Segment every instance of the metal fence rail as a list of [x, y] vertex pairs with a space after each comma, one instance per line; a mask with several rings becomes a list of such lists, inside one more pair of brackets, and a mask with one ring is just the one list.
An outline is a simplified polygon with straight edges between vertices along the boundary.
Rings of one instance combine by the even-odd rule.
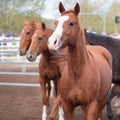
[[[29, 62], [24, 55], [23, 57], [19, 56], [18, 47], [19, 49], [19, 37], [15, 39], [7, 39], [9, 38], [0, 39], [0, 75], [34, 75], [32, 76], [36, 75], [35, 76], [37, 75], [38, 77], [38, 72], [27, 72], [26, 69], [30, 67], [37, 68], [38, 68], [38, 64], [39, 64], [40, 57], [37, 58], [36, 62]], [[17, 68], [18, 66], [22, 69], [21, 70], [20, 72], [9, 71], [11, 72], [5, 71], [3, 70], [8, 69], [8, 65], [11, 65], [11, 69], [10, 67], [11, 71], [13, 68]]]

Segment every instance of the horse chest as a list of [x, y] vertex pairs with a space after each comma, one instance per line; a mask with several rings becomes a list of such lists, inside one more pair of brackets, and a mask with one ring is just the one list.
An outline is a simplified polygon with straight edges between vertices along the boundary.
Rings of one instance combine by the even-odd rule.
[[99, 91], [98, 88], [99, 88], [98, 84], [99, 80], [97, 81], [98, 80], [93, 80], [93, 82], [91, 82], [92, 76], [94, 79], [94, 77], [91, 71], [89, 72], [88, 70], [87, 74], [89, 75], [84, 74], [86, 75], [81, 74], [83, 75], [79, 78], [77, 78], [71, 75], [70, 77], [70, 73], [68, 76], [68, 71], [64, 71], [63, 74], [60, 85], [60, 87], [62, 98], [63, 98], [71, 102], [72, 104], [73, 102], [75, 106], [78, 105], [83, 105], [88, 103], [95, 97], [96, 93], [100, 92]]
[[51, 79], [49, 80], [54, 79], [55, 79], [60, 76], [59, 72], [57, 67], [55, 65], [54, 67], [49, 65], [49, 66], [40, 67], [40, 74], [43, 78], [47, 79]]

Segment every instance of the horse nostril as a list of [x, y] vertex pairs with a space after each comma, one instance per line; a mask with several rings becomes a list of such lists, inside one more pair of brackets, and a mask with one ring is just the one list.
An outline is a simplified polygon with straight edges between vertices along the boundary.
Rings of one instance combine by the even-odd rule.
[[32, 59], [32, 55], [30, 53], [29, 58]]
[[57, 41], [56, 39], [54, 42], [54, 46], [57, 42]]
[[33, 57], [32, 54], [28, 54], [30, 55], [27, 55], [28, 60], [32, 60]]

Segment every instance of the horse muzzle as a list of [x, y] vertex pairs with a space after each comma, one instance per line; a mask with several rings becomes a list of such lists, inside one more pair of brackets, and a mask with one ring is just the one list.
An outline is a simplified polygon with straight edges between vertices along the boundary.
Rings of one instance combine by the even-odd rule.
[[26, 49], [25, 51], [19, 50], [19, 55], [22, 56], [26, 55]]
[[30, 62], [34, 62], [36, 60], [36, 56], [32, 54], [27, 54], [26, 58], [27, 56], [27, 58]]

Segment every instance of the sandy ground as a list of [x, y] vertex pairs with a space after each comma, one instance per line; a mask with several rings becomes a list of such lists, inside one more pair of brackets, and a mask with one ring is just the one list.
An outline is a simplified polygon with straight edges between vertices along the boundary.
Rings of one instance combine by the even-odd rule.
[[[41, 94], [41, 90], [40, 86], [36, 86], [32, 87], [28, 86], [16, 86], [0, 85], [0, 120], [42, 120], [41, 115], [42, 117], [42, 107]], [[35, 84], [39, 84], [38, 76], [27, 76], [9, 75], [0, 75], [0, 84], [1, 82], [10, 83], [24, 83], [31, 84], [31, 83]], [[75, 120], [82, 120], [82, 112], [80, 108], [79, 107], [75, 109]], [[120, 120], [120, 117], [117, 116], [115, 112], [116, 112], [114, 108], [114, 99], [112, 103], [113, 109], [113, 111], [115, 115], [115, 120]], [[106, 113], [106, 107], [103, 112], [103, 120], [108, 120]], [[50, 111], [53, 104], [54, 98], [50, 98], [50, 105], [48, 115]], [[35, 68], [31, 68], [30, 71], [36, 71], [39, 69]], [[7, 71], [11, 70], [12, 69], [0, 69], [2, 71]], [[18, 69], [13, 70], [13, 68], [12, 71], [19, 71], [20, 68], [16, 68]], [[59, 119], [58, 118], [58, 116], [56, 116], [55, 120]], [[2, 66], [0, 66], [0, 68], [5, 68]]]

